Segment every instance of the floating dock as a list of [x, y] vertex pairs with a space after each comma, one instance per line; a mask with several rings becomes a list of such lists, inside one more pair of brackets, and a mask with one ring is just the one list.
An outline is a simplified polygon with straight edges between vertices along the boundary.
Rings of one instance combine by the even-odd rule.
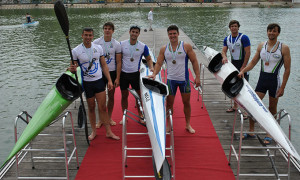
[[[203, 101], [203, 108], [207, 110], [212, 123], [217, 134], [227, 159], [229, 156], [233, 126], [235, 117], [235, 113], [226, 113], [226, 109], [230, 107], [232, 103], [230, 99], [225, 97], [224, 93], [221, 91], [221, 87], [212, 74], [204, 67], [204, 70], [200, 77], [202, 78], [204, 74], [203, 89], [204, 95], [199, 100], [198, 107], [192, 107], [192, 109], [200, 109]], [[261, 157], [253, 156], [242, 156], [238, 166], [235, 156], [231, 156], [231, 161], [230, 166], [234, 175], [239, 171], [240, 174], [244, 174], [247, 176], [239, 176], [239, 179], [276, 179], [272, 165], [265, 149], [257, 149], [245, 148], [242, 154], [261, 154]], [[58, 176], [62, 178], [66, 176], [66, 170], [64, 161], [42, 159], [36, 160], [35, 168], [33, 170], [29, 154], [19, 166], [19, 176], [34, 176], [39, 177]], [[169, 42], [166, 29], [160, 28], [153, 31], [144, 32], [142, 29], [138, 39], [148, 45], [157, 56], [161, 47]], [[79, 164], [82, 162], [88, 148], [85, 138], [84, 129], [77, 128], [77, 114], [80, 101], [76, 101], [66, 109], [71, 112], [73, 117], [77, 147]], [[63, 148], [62, 136], [59, 137], [50, 137], [45, 141], [45, 137], [37, 137], [33, 142], [33, 147], [41, 147], [44, 149], [55, 147]], [[205, 66], [208, 64], [203, 54], [194, 44], [188, 36], [184, 32], [180, 30], [179, 40], [187, 42], [193, 46], [199, 62]], [[279, 175], [286, 174], [288, 170], [288, 164], [279, 151], [272, 157], [275, 161], [276, 167]], [[69, 179], [75, 179], [78, 170], [76, 160], [71, 159], [69, 166]], [[59, 120], [51, 127], [46, 128], [43, 133], [51, 133], [60, 134], [62, 125]], [[2, 178], [8, 180], [17, 179], [15, 163]], [[262, 147], [257, 138], [243, 141], [243, 145], [248, 147], [252, 146], [257, 147]], [[291, 162], [290, 175], [291, 180], [300, 178], [299, 172]], [[236, 131], [233, 141], [233, 146], [237, 148], [239, 141], [239, 134]], [[250, 174], [274, 174], [274, 177], [259, 177], [253, 176]], [[72, 138], [66, 140], [67, 150], [70, 152], [72, 144]], [[121, 41], [129, 38], [129, 33], [125, 32], [118, 40]], [[71, 132], [71, 125], [69, 120], [66, 124], [66, 132]], [[239, 117], [236, 121], [235, 130], [238, 131], [240, 126]], [[248, 130], [248, 120], [244, 120], [244, 130]], [[63, 152], [56, 152], [54, 156], [63, 157]], [[38, 156], [48, 155], [48, 152], [38, 152]], [[256, 130], [261, 131], [256, 122]], [[116, 108], [120, 105], [115, 103]], [[121, 120], [115, 119], [116, 123]], [[190, 98], [197, 98], [196, 95]], [[120, 131], [116, 133], [120, 136]], [[208, 137], [206, 141], [211, 141]], [[48, 163], [38, 163], [46, 161]], [[262, 133], [261, 138], [265, 137]], [[201, 132], [197, 130], [196, 134]], [[191, 64], [190, 68], [193, 73]], [[102, 132], [101, 136], [105, 136]], [[176, 146], [176, 138], [175, 140], [175, 148]], [[176, 156], [176, 148], [175, 150], [175, 158]], [[270, 154], [274, 154], [272, 150]], [[201, 177], [201, 172], [198, 176]], [[287, 179], [285, 176], [283, 179]], [[193, 138], [189, 136], [188, 138]]]

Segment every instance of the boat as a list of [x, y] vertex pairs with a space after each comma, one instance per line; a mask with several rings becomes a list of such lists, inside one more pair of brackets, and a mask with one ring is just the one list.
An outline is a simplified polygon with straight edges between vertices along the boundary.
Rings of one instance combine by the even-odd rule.
[[39, 21], [32, 21], [34, 22], [27, 23], [23, 23], [22, 26], [25, 27], [30, 27], [37, 26], [39, 23]]
[[[1, 167], [1, 168], [14, 156], [25, 146], [34, 138], [46, 127], [62, 113], [72, 102], [80, 96], [79, 89], [77, 83], [75, 79], [75, 74], [68, 71], [61, 75], [46, 97], [36, 111], [16, 143], [6, 160]], [[81, 82], [80, 68], [78, 66], [77, 70], [77, 74], [79, 78], [79, 82]]]
[[[163, 165], [166, 160], [165, 154], [166, 140], [166, 105], [165, 107], [166, 98], [169, 94], [167, 85], [162, 82], [162, 78], [160, 73], [157, 74], [155, 80], [147, 78], [152, 73], [148, 67], [146, 60], [142, 60], [140, 67], [140, 78], [141, 100], [143, 105], [144, 117], [148, 132], [148, 134], [152, 147], [153, 157], [155, 164], [156, 170], [158, 175]], [[152, 52], [150, 54], [154, 62], [155, 58]]]
[[288, 138], [267, 107], [266, 107], [247, 81], [237, 76], [239, 72], [234, 65], [230, 62], [223, 64], [222, 61], [222, 55], [218, 52], [210, 47], [204, 46], [204, 53], [209, 63], [208, 67], [209, 71], [213, 73], [216, 78], [222, 86], [222, 90], [228, 97], [232, 99], [244, 109], [252, 118], [256, 120], [259, 124], [267, 133], [271, 135], [276, 142], [296, 159], [300, 160], [300, 156]]

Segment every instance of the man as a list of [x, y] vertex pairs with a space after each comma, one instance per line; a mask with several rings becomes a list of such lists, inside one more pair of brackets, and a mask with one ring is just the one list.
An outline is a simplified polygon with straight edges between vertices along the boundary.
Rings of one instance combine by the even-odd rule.
[[[255, 90], [258, 96], [262, 99], [265, 97], [267, 90], [269, 94], [269, 110], [274, 116], [277, 112], [277, 106], [279, 97], [283, 96], [286, 85], [290, 74], [291, 63], [291, 59], [289, 47], [281, 42], [277, 41], [277, 39], [280, 34], [281, 29], [278, 24], [273, 23], [268, 25], [267, 30], [268, 41], [259, 44], [255, 55], [250, 63], [239, 73], [239, 77], [243, 77], [245, 72], [250, 71], [258, 62], [261, 58], [261, 70], [258, 82]], [[283, 76], [282, 85], [280, 82], [280, 75], [279, 73], [282, 66], [283, 65], [285, 69]], [[271, 144], [272, 139], [268, 134], [264, 140], [265, 145]], [[250, 124], [249, 131], [254, 132], [254, 122], [251, 118], [249, 121]], [[244, 138], [255, 136], [252, 134], [245, 134]]]
[[[110, 22], [108, 22], [103, 25], [104, 36], [100, 37], [92, 42], [101, 46], [104, 52], [104, 56], [109, 69], [111, 79], [114, 84], [113, 88], [109, 91], [108, 92], [108, 100], [107, 104], [108, 114], [110, 122], [110, 125], [116, 125], [116, 122], [111, 119], [112, 114], [114, 105], [114, 96], [115, 90], [119, 85], [120, 81], [121, 65], [121, 47], [120, 43], [116, 40], [112, 38], [112, 34], [114, 33], [114, 24]], [[102, 124], [101, 118], [95, 127], [100, 128]], [[108, 82], [104, 75], [103, 78], [106, 86]]]
[[[250, 45], [251, 47], [250, 41], [247, 35], [240, 33], [239, 34], [239, 29], [240, 25], [238, 21], [234, 20], [231, 20], [229, 24], [229, 28], [231, 32], [231, 35], [230, 35], [224, 39], [223, 43], [222, 56], [223, 57], [222, 62], [224, 63], [228, 62], [227, 56], [227, 52], [228, 48], [231, 56], [231, 61], [234, 66], [240, 71], [244, 68], [245, 68], [249, 60], [250, 56]], [[234, 102], [234, 106], [228, 109], [226, 112], [231, 113], [229, 112], [234, 112], [237, 110], [238, 106], [236, 102]], [[249, 75], [246, 73], [244, 76], [247, 81], [249, 80]], [[248, 118], [246, 114], [244, 112], [244, 119]]]
[[[153, 74], [148, 77], [154, 79], [159, 72], [165, 59], [167, 66], [167, 84], [169, 88], [169, 95], [167, 98], [167, 109], [171, 109], [173, 112], [173, 106], [176, 93], [178, 86], [181, 93], [182, 101], [184, 105], [184, 111], [186, 122], [186, 130], [190, 133], [195, 133], [195, 131], [192, 127], [190, 123], [191, 112], [190, 97], [190, 92], [191, 92], [189, 79], [188, 64], [188, 58], [191, 61], [195, 75], [196, 75], [195, 82], [197, 88], [200, 84], [200, 72], [197, 58], [195, 53], [191, 45], [178, 40], [179, 34], [179, 30], [176, 25], [172, 25], [167, 28], [168, 36], [170, 41], [167, 45], [162, 47], [159, 53]], [[170, 130], [170, 120], [171, 119], [167, 118], [168, 125], [167, 128], [167, 132], [171, 131]]]
[[153, 31], [152, 27], [153, 17], [153, 8], [151, 8], [148, 14], [149, 27], [149, 31]]
[[[140, 63], [143, 55], [145, 57], [149, 67], [152, 72], [153, 70], [153, 63], [151, 57], [149, 53], [149, 48], [145, 44], [140, 41], [138, 41], [138, 37], [140, 34], [140, 27], [136, 26], [131, 26], [129, 32], [130, 38], [129, 40], [125, 40], [121, 42], [122, 60], [122, 68], [120, 80], [121, 97], [122, 95], [121, 102], [123, 113], [126, 108], [128, 108], [128, 98], [129, 92], [127, 88], [129, 88], [129, 84], [130, 84], [132, 88], [136, 90], [139, 95], [140, 95], [140, 85], [139, 87], [140, 73], [139, 71], [140, 67]], [[141, 117], [141, 112], [139, 112], [139, 114]], [[122, 124], [122, 120], [121, 119], [120, 124]], [[139, 111], [139, 107], [138, 110]]]
[[97, 101], [98, 107], [98, 111], [100, 119], [102, 119], [105, 125], [106, 131], [106, 136], [115, 140], [119, 140], [120, 138], [114, 134], [111, 130], [109, 123], [108, 115], [106, 111], [106, 100], [105, 85], [102, 78], [102, 70], [108, 81], [108, 90], [112, 89], [113, 85], [110, 77], [108, 68], [103, 55], [103, 51], [101, 46], [92, 43], [93, 37], [94, 37], [92, 28], [84, 28], [82, 34], [83, 43], [80, 44], [72, 50], [72, 54], [75, 62], [74, 66], [71, 61], [70, 69], [71, 72], [76, 72], [76, 67], [79, 65], [81, 69], [81, 73], [83, 78], [83, 86], [87, 100], [88, 108], [88, 114], [92, 130], [91, 135], [87, 138], [92, 141], [96, 136], [96, 120], [95, 107], [96, 105], [95, 100]]
[[31, 23], [32, 22], [31, 19], [34, 18], [30, 15], [28, 14], [30, 13], [26, 13], [26, 21], [27, 23]]

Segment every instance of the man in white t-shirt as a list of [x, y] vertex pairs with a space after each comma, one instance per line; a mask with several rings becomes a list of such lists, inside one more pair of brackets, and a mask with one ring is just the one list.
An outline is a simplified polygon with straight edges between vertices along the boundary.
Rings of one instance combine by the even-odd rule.
[[153, 9], [152, 7], [148, 14], [149, 27], [149, 31], [153, 31], [152, 27], [153, 19]]
[[[113, 38], [112, 37], [115, 27], [114, 29], [114, 25], [112, 22], [108, 22], [103, 25], [103, 29], [104, 35], [101, 37], [92, 42], [101, 46], [104, 52], [104, 56], [109, 69], [110, 74], [112, 81], [114, 85], [112, 89], [108, 92], [108, 100], [107, 105], [108, 113], [110, 121], [110, 125], [116, 125], [116, 122], [111, 119], [112, 111], [113, 113], [114, 102], [114, 98], [115, 88], [119, 87], [120, 82], [121, 64], [121, 46], [119, 42]], [[102, 124], [103, 123], [101, 118], [95, 127], [100, 128]], [[104, 75], [103, 79], [106, 85], [107, 85], [108, 81]]]
[[113, 85], [110, 76], [108, 68], [103, 54], [103, 50], [101, 46], [92, 43], [93, 36], [94, 37], [92, 28], [84, 28], [82, 34], [83, 43], [80, 44], [72, 50], [73, 60], [74, 58], [74, 64], [71, 62], [69, 69], [71, 72], [75, 73], [78, 65], [80, 66], [81, 70], [82, 82], [86, 97], [88, 106], [88, 116], [91, 124], [92, 132], [88, 138], [89, 140], [93, 140], [97, 136], [96, 127], [96, 115], [95, 111], [96, 103], [97, 101], [99, 117], [103, 120], [106, 130], [106, 136], [115, 140], [119, 140], [120, 138], [114, 134], [111, 130], [109, 122], [108, 115], [106, 111], [106, 100], [105, 85], [102, 78], [102, 70], [108, 81], [108, 90], [112, 89]]
[[[149, 53], [149, 48], [142, 42], [137, 40], [140, 33], [140, 27], [136, 26], [131, 26], [129, 31], [130, 37], [130, 39], [122, 41], [121, 40], [122, 62], [122, 69], [120, 79], [120, 86], [122, 98], [121, 100], [122, 110], [124, 113], [124, 110], [128, 108], [128, 100], [129, 92], [127, 88], [128, 88], [130, 84], [132, 88], [136, 90], [139, 95], [140, 95], [140, 88], [139, 84], [140, 78], [140, 73], [139, 71], [142, 58], [144, 56], [148, 64], [150, 70], [153, 71], [153, 63], [151, 57]], [[139, 112], [139, 114], [141, 117], [141, 112]], [[121, 119], [120, 124], [122, 124], [122, 120]], [[138, 110], [139, 111], [139, 107]]]

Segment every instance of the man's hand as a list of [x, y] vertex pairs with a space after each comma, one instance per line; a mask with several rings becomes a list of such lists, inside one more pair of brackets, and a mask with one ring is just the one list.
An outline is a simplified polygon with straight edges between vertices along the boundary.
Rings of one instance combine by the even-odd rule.
[[224, 64], [229, 62], [228, 61], [227, 57], [224, 57], [222, 60], [223, 65]]
[[107, 87], [109, 91], [113, 89], [113, 85], [112, 81], [108, 81]]
[[197, 77], [196, 75], [195, 82], [195, 87], [199, 87], [200, 85], [200, 77]]
[[147, 78], [155, 80], [156, 76], [157, 75], [152, 74], [148, 76], [147, 77]]
[[77, 65], [73, 65], [73, 64], [69, 66], [68, 70], [73, 73], [75, 73], [77, 70]]
[[120, 83], [120, 81], [117, 77], [114, 83], [114, 87], [116, 88], [119, 87]]
[[284, 88], [282, 87], [280, 87], [277, 92], [276, 94], [276, 98], [283, 96], [284, 92]]

